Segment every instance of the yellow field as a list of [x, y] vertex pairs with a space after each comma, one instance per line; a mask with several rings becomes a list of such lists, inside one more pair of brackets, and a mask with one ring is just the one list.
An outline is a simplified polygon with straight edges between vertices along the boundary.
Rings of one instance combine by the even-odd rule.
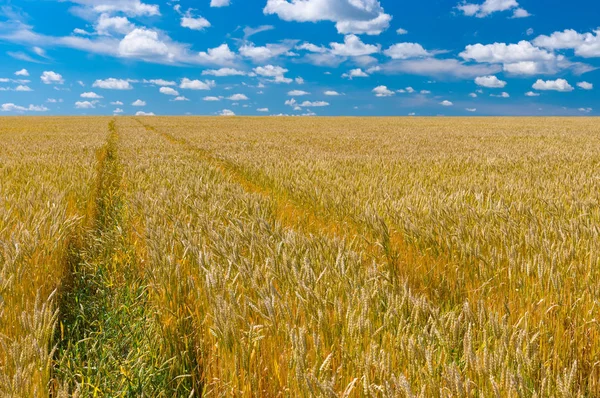
[[591, 118], [189, 118], [121, 117], [113, 118], [0, 118], [0, 396], [119, 396], [444, 397], [600, 397], [600, 122]]

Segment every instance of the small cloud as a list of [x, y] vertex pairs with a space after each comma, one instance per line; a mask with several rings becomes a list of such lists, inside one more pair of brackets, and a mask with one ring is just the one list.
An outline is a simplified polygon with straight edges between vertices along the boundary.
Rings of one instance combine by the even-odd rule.
[[15, 72], [14, 74], [17, 76], [29, 76], [29, 71], [28, 73], [27, 69], [22, 69], [20, 70]]
[[219, 114], [219, 115], [224, 116], [235, 116], [235, 113], [232, 111], [228, 109], [223, 109]]
[[478, 110], [475, 108], [466, 108], [466, 111], [471, 112], [475, 112]]
[[64, 82], [62, 75], [52, 71], [44, 71], [40, 77], [40, 78], [44, 84], [63, 84]]
[[499, 79], [495, 76], [479, 76], [481, 77], [476, 77], [474, 81], [479, 86], [485, 87], [488, 88], [504, 88], [507, 84], [507, 82]]
[[532, 28], [528, 28], [526, 32], [527, 36], [530, 36], [534, 34], [534, 29]]
[[15, 91], [22, 92], [28, 92], [33, 91], [29, 86], [25, 85], [18, 85], [15, 89]]
[[446, 100], [445, 100], [441, 102], [440, 101], [440, 105], [445, 106], [447, 107], [455, 105], [450, 101]]
[[287, 93], [288, 96], [300, 96], [309, 95], [310, 93], [305, 91], [299, 90], [292, 90]]
[[210, 101], [214, 102], [222, 100], [221, 99], [221, 98], [214, 96], [207, 96], [202, 99], [205, 101], [209, 101], [210, 103]]
[[124, 112], [123, 109], [119, 108], [117, 108], [112, 112], [115, 114], [123, 113]]
[[580, 88], [584, 90], [592, 90], [594, 85], [588, 82], [582, 81], [584, 82], [578, 82], [577, 85]]
[[103, 97], [99, 95], [94, 92], [85, 92], [81, 94], [80, 97], [84, 98], [93, 99], [99, 99], [103, 98]]
[[491, 97], [504, 98], [508, 98], [511, 96], [506, 92], [502, 92], [502, 93], [498, 95], [494, 94], [490, 94]]
[[86, 101], [78, 101], [76, 102], [75, 103], [75, 108], [80, 109], [90, 109], [95, 108], [95, 104], [94, 102]]
[[384, 97], [393, 96], [394, 94], [394, 92], [388, 89], [387, 86], [382, 85], [373, 89], [372, 92], [378, 97]]
[[178, 96], [171, 101], [189, 101], [189, 99], [184, 96]]
[[141, 107], [146, 106], [146, 102], [142, 100], [138, 99], [135, 101], [130, 105], [135, 106]]
[[170, 87], [164, 87], [164, 86], [159, 89], [160, 94], [161, 93], [167, 95], [175, 96], [179, 96], [179, 92], [176, 90]]
[[399, 35], [403, 35], [408, 34], [408, 31], [406, 29], [400, 28], [396, 30], [396, 33]]
[[350, 80], [357, 77], [368, 77], [369, 75], [359, 68], [355, 69], [353, 69], [346, 73], [342, 74], [342, 78], [346, 78]]
[[138, 116], [154, 116], [156, 115], [152, 112], [137, 111], [135, 115]]
[[242, 94], [235, 94], [227, 98], [228, 100], [237, 101], [244, 101], [249, 99], [246, 95]]
[[540, 96], [540, 94], [532, 91], [528, 91], [530, 92], [525, 93], [525, 96], [532, 97], [536, 97]]
[[537, 90], [539, 90], [566, 92], [570, 92], [575, 89], [564, 79], [551, 80], [545, 81], [541, 79], [538, 79], [535, 84], [531, 87]]
[[129, 90], [133, 88], [129, 81], [121, 79], [109, 78], [104, 80], [96, 80], [92, 86], [97, 88], [117, 90]]
[[119, 101], [115, 101], [110, 103], [112, 105], [123, 105], [123, 102]]
[[258, 108], [257, 111], [260, 112], [269, 112], [269, 108]]
[[329, 96], [339, 96], [343, 94], [341, 94], [336, 91], [329, 90], [324, 92], [324, 95]]

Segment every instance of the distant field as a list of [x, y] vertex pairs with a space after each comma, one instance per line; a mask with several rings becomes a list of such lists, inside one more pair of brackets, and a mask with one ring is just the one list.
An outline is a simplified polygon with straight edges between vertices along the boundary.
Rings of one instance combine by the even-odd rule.
[[0, 397], [124, 396], [438, 397], [600, 397], [600, 120], [588, 118], [276, 118], [117, 117], [113, 118], [0, 118]]

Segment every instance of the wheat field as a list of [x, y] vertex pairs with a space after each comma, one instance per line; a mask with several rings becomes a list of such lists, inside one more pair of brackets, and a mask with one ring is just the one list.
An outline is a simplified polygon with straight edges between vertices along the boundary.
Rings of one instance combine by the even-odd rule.
[[8, 397], [223, 397], [600, 397], [600, 123], [594, 118], [197, 118], [193, 117], [37, 118], [0, 118], [0, 395]]

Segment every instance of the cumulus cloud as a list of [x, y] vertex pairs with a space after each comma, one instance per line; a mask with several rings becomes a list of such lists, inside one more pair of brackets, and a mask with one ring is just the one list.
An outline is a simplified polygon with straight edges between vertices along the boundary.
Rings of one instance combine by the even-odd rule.
[[395, 93], [387, 88], [387, 86], [383, 85], [376, 87], [371, 91], [378, 97], [384, 97], [393, 96]]
[[537, 97], [541, 95], [538, 93], [532, 92], [534, 91], [530, 91], [525, 93], [525, 96], [532, 97]]
[[407, 30], [402, 28], [398, 28], [396, 31], [397, 34], [399, 35], [403, 35], [408, 34], [408, 31]]
[[202, 52], [198, 53], [197, 58], [200, 62], [219, 65], [225, 65], [230, 64], [234, 61], [236, 57], [235, 53], [232, 52], [227, 44], [223, 44], [215, 48], [209, 49], [208, 48], [207, 52]]
[[398, 43], [393, 45], [384, 51], [385, 55], [393, 59], [404, 59], [417, 58], [428, 57], [432, 55], [427, 51], [418, 43]]
[[340, 96], [341, 94], [336, 91], [330, 90], [328, 90], [324, 92], [324, 95], [329, 96]]
[[344, 34], [348, 33], [378, 35], [389, 27], [392, 17], [385, 13], [378, 0], [304, 0], [300, 1], [294, 0], [268, 0], [263, 12], [267, 14], [275, 14], [281, 19], [287, 21], [308, 22], [329, 21], [334, 22], [339, 33]]
[[463, 2], [457, 5], [457, 9], [463, 12], [464, 15], [469, 16], [474, 16], [478, 18], [484, 18], [496, 12], [500, 12], [512, 10], [513, 12], [512, 18], [522, 18], [530, 16], [530, 15], [525, 9], [521, 8], [516, 0], [487, 0], [481, 4]]
[[[127, 34], [135, 29], [135, 25], [129, 21], [127, 17], [111, 16], [106, 13], [100, 14], [100, 16], [94, 26], [97, 34], [102, 35], [110, 35], [115, 33], [120, 34]], [[75, 33], [84, 34], [90, 34], [87, 32], [83, 31], [80, 29]]]
[[211, 26], [210, 22], [206, 19], [200, 16], [196, 17], [192, 14], [191, 10], [189, 10], [181, 17], [181, 26], [192, 30], [196, 30], [201, 31]]
[[0, 110], [4, 112], [25, 112], [29, 111], [36, 112], [44, 112], [49, 110], [48, 108], [42, 105], [38, 106], [34, 105], [31, 104], [27, 107], [16, 105], [13, 103], [5, 103], [0, 106]]
[[129, 90], [133, 88], [129, 81], [121, 79], [111, 78], [103, 80], [100, 79], [95, 81], [92, 86], [104, 89], [121, 90]]
[[209, 90], [213, 87], [215, 86], [215, 82], [210, 80], [203, 81], [197, 80], [193, 80], [186, 78], [182, 78], [181, 82], [179, 87], [183, 89], [198, 90]]
[[260, 112], [269, 112], [269, 108], [258, 108], [257, 111]]
[[135, 115], [138, 116], [154, 116], [156, 115], [152, 112], [137, 111]]
[[227, 109], [223, 109], [219, 114], [219, 115], [224, 116], [235, 116], [235, 113], [231, 110]]
[[119, 108], [115, 108], [117, 109], [113, 110], [114, 115], [115, 114], [119, 114], [124, 112], [123, 109]]
[[17, 76], [25, 76], [25, 77], [29, 76], [29, 71], [28, 73], [27, 69], [22, 69], [20, 70], [15, 72], [14, 74]]
[[475, 108], [466, 108], [465, 110], [468, 112], [475, 112], [478, 110]]
[[133, 106], [141, 107], [146, 106], [146, 102], [142, 100], [138, 99], [131, 104]]
[[159, 90], [159, 92], [166, 95], [177, 96], [179, 95], [179, 92], [176, 90], [170, 87], [161, 87]]
[[171, 101], [189, 101], [189, 99], [184, 96], [178, 96]]
[[25, 85], [18, 85], [14, 90], [14, 91], [21, 92], [28, 92], [33, 91], [29, 86]]
[[429, 76], [439, 78], [447, 78], [470, 79], [483, 75], [493, 74], [499, 72], [502, 68], [496, 65], [481, 64], [469, 65], [454, 59], [425, 58], [425, 59], [396, 60], [380, 65], [378, 71], [388, 74], [410, 74], [422, 76]]
[[491, 97], [504, 98], [509, 98], [510, 96], [507, 92], [503, 92], [500, 94], [490, 94]]
[[575, 55], [588, 58], [595, 57], [600, 57], [600, 29], [596, 30], [592, 33], [585, 33], [581, 34], [572, 29], [568, 29], [561, 32], [555, 32], [549, 36], [543, 35], [537, 37], [533, 42], [537, 46], [553, 50], [570, 49], [574, 50]]
[[130, 16], [156, 16], [160, 15], [159, 6], [143, 3], [139, 0], [69, 0], [73, 3], [80, 4], [85, 10], [82, 14], [87, 12], [102, 13], [115, 13], [120, 12]]
[[287, 93], [288, 96], [302, 96], [309, 95], [310, 93], [305, 91], [299, 90], [292, 90]]
[[331, 48], [331, 52], [333, 55], [342, 56], [354, 57], [367, 55], [377, 53], [380, 51], [380, 45], [375, 45], [367, 44], [363, 43], [359, 37], [353, 34], [344, 36], [344, 43], [336, 43], [334, 42], [330, 43]]
[[346, 78], [350, 80], [357, 77], [368, 77], [369, 75], [361, 69], [360, 68], [356, 68], [351, 70], [346, 73], [342, 74], [342, 78]]
[[580, 88], [584, 90], [592, 90], [594, 85], [588, 82], [582, 81], [584, 82], [578, 82], [577, 85]]
[[81, 98], [95, 99], [99, 99], [103, 98], [103, 97], [94, 92], [85, 92], [80, 95]]
[[445, 100], [441, 102], [440, 101], [440, 105], [445, 106], [447, 107], [455, 105], [450, 101], [446, 100]]
[[80, 109], [90, 109], [95, 108], [95, 102], [85, 101], [79, 101], [75, 102], [75, 108]]
[[502, 88], [506, 86], [507, 82], [499, 79], [495, 76], [491, 75], [493, 76], [482, 76], [475, 78], [475, 83], [479, 86], [490, 88]]
[[64, 82], [63, 76], [53, 71], [44, 71], [40, 77], [41, 81], [45, 84], [63, 84]]
[[532, 88], [537, 90], [544, 91], [550, 91], [569, 92], [575, 89], [569, 84], [567, 80], [564, 79], [550, 80], [545, 81], [541, 79], [539, 79], [533, 84]]
[[175, 86], [177, 83], [174, 81], [169, 81], [162, 79], [152, 79], [148, 80], [144, 80], [143, 83], [153, 84], [159, 86]]
[[211, 0], [210, 5], [210, 7], [222, 7], [229, 6], [230, 4], [230, 0]]
[[283, 67], [271, 65], [265, 65], [267, 66], [262, 66], [254, 68], [253, 71], [258, 75], [264, 77], [270, 77], [274, 78], [271, 81], [275, 83], [282, 83], [289, 84], [293, 82], [293, 79], [283, 76], [289, 71]]
[[202, 99], [205, 101], [214, 102], [222, 100], [221, 99], [221, 98], [214, 96], [207, 96]]
[[237, 101], [245, 101], [249, 99], [246, 95], [242, 94], [234, 94], [227, 98], [228, 100]]
[[285, 40], [280, 43], [270, 43], [263, 46], [255, 46], [253, 43], [245, 44], [239, 48], [239, 54], [256, 62], [263, 62], [268, 60], [288, 53], [296, 44], [296, 40]]
[[232, 68], [219, 68], [221, 69], [213, 70], [204, 70], [201, 75], [210, 75], [219, 77], [230, 76], [243, 76], [247, 75], [247, 73], [243, 71]]

